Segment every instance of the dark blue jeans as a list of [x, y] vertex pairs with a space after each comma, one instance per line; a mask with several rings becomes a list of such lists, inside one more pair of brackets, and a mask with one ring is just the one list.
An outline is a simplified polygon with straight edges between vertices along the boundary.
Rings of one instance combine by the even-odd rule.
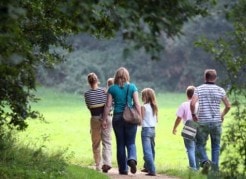
[[143, 127], [141, 133], [142, 143], [144, 158], [144, 168], [146, 168], [147, 169], [149, 173], [154, 174], [156, 173], [155, 164], [154, 165], [155, 155], [155, 128], [153, 127]]
[[209, 122], [211, 123], [200, 124], [197, 130], [196, 141], [196, 143], [198, 158], [200, 161], [202, 163], [208, 160], [209, 160], [206, 151], [206, 144], [209, 136], [210, 136], [211, 142], [211, 147], [212, 165], [212, 169], [216, 171], [219, 170], [219, 160], [220, 150], [221, 132], [222, 134], [221, 122]]
[[137, 124], [130, 124], [125, 122], [123, 118], [123, 113], [117, 113], [115, 114], [114, 114], [112, 122], [113, 128], [115, 135], [116, 139], [117, 151], [117, 160], [119, 171], [119, 173], [124, 173], [128, 172], [128, 167], [127, 165], [129, 160], [135, 160], [137, 165], [137, 158], [135, 141], [136, 137], [137, 129]]

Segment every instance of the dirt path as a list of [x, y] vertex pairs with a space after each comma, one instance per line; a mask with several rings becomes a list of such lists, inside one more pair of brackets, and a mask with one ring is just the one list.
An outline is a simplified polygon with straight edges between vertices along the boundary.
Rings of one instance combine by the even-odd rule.
[[161, 174], [157, 174], [157, 176], [148, 176], [144, 175], [147, 174], [140, 171], [136, 171], [138, 172], [136, 174], [132, 174], [130, 173], [127, 175], [120, 175], [118, 174], [118, 170], [117, 168], [113, 168], [109, 170], [107, 174], [112, 179], [179, 179], [177, 178], [168, 176]]

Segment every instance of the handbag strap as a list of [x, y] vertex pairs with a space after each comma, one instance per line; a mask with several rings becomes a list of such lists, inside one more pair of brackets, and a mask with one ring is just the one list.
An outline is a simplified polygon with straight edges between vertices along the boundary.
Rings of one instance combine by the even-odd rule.
[[128, 95], [129, 87], [130, 85], [128, 83], [127, 87], [126, 98], [126, 105], [128, 105]]

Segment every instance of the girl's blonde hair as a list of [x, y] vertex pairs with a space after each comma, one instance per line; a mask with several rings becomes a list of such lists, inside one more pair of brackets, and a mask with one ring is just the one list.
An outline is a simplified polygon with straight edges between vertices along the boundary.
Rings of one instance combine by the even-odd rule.
[[153, 113], [153, 114], [157, 116], [158, 112], [158, 109], [156, 99], [154, 90], [150, 88], [144, 88], [141, 92], [142, 98], [145, 103], [150, 103]]
[[114, 76], [114, 84], [116, 84], [122, 86], [125, 85], [123, 84], [130, 81], [130, 78], [128, 70], [124, 67], [120, 67], [119, 70], [118, 68]]

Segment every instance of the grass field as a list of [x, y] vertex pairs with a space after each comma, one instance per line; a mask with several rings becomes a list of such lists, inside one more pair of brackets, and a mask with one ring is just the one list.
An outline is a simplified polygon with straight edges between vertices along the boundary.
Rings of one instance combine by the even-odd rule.
[[[82, 95], [72, 95], [42, 88], [37, 91], [37, 96], [42, 100], [32, 106], [34, 109], [39, 111], [45, 116], [45, 121], [33, 120], [28, 121], [29, 125], [26, 131], [20, 132], [18, 134], [18, 139], [21, 145], [27, 145], [31, 148], [40, 148], [42, 145], [42, 150], [50, 154], [60, 151], [65, 152], [66, 159], [69, 163], [81, 166], [89, 166], [93, 165], [90, 135], [90, 129], [89, 125], [90, 117], [89, 112], [85, 106], [84, 99]], [[188, 162], [182, 139], [180, 132], [182, 125], [179, 126], [179, 131], [177, 135], [172, 135], [172, 128], [176, 117], [175, 115], [177, 108], [182, 101], [186, 100], [185, 94], [171, 93], [166, 93], [162, 94], [157, 94], [157, 98], [159, 109], [159, 121], [156, 128], [156, 166], [158, 172], [171, 173], [176, 174], [186, 170], [188, 166]], [[141, 128], [139, 126], [136, 140], [137, 146], [138, 169], [142, 168], [143, 164], [143, 159], [141, 142], [140, 137]], [[114, 133], [112, 133], [113, 139], [113, 164], [116, 168], [116, 151]]]

